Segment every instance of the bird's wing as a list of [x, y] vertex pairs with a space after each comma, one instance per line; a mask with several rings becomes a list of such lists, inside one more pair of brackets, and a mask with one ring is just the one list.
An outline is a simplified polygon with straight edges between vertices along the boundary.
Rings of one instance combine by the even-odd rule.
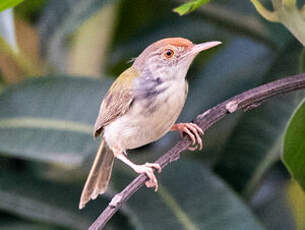
[[103, 129], [103, 127], [110, 123], [110, 122], [123, 115], [128, 111], [133, 100], [134, 99], [132, 87], [133, 87], [133, 82], [135, 78], [140, 76], [140, 72], [133, 67], [131, 67], [126, 70], [117, 78], [108, 91], [101, 104], [100, 110], [95, 124], [94, 133], [95, 137], [99, 136]]

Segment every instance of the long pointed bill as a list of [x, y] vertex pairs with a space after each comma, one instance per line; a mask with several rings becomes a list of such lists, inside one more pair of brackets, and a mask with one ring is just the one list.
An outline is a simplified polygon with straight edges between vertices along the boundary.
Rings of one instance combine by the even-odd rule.
[[191, 50], [187, 55], [195, 55], [203, 51], [219, 45], [223, 43], [219, 41], [210, 41], [212, 42], [207, 42], [199, 44], [194, 45]]

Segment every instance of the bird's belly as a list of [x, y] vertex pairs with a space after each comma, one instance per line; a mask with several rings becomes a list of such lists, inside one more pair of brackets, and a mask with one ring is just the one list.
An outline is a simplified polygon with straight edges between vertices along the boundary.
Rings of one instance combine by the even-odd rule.
[[104, 132], [104, 137], [110, 147], [115, 147], [123, 151], [127, 149], [131, 149], [139, 147], [157, 140], [167, 133], [176, 121], [184, 105], [186, 97], [186, 91], [185, 89], [186, 85], [184, 85], [180, 88], [174, 87], [169, 88], [154, 98], [145, 100], [136, 100], [128, 113], [114, 121], [105, 127]]

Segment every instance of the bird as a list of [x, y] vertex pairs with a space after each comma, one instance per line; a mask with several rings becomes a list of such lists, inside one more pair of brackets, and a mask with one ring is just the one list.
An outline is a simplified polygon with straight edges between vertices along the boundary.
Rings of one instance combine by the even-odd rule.
[[187, 134], [190, 138], [193, 144], [188, 148], [193, 151], [198, 148], [202, 150], [202, 141], [200, 135], [204, 135], [202, 129], [194, 123], [175, 123], [183, 108], [185, 103], [188, 91], [188, 84], [186, 78], [187, 73], [190, 66], [195, 57], [201, 52], [221, 44], [219, 41], [212, 41], [196, 44], [185, 38], [179, 37], [171, 37], [162, 39], [151, 44], [135, 59], [131, 67], [125, 70], [114, 82], [104, 97], [101, 103], [99, 113], [95, 123], [93, 135], [96, 137], [101, 136], [101, 143], [82, 192], [79, 205], [79, 209], [83, 209], [88, 201], [95, 199], [106, 191], [109, 183], [115, 158], [120, 160], [129, 166], [138, 174], [145, 174], [148, 178], [145, 183], [146, 187], [158, 189], [158, 182], [154, 173], [156, 171], [161, 172], [161, 168], [159, 164], [148, 162], [142, 165], [138, 165], [129, 160], [127, 156], [127, 150], [134, 149], [158, 140], [163, 136], [170, 131], [179, 131], [180, 135]]

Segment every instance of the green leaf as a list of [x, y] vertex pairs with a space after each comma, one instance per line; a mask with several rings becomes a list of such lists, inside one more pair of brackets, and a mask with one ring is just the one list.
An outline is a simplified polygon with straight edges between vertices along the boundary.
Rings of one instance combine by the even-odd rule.
[[87, 229], [90, 224], [95, 218], [101, 208], [107, 205], [108, 201], [104, 196], [95, 202], [97, 206], [78, 211], [78, 204], [81, 191], [81, 186], [69, 183], [57, 183], [43, 180], [29, 173], [29, 170], [22, 170], [17, 173], [6, 169], [5, 176], [0, 176], [0, 210], [10, 214], [24, 219], [41, 223], [50, 224], [64, 227], [68, 227], [71, 229]]
[[65, 71], [67, 66], [66, 60], [66, 54], [67, 48], [65, 45], [69, 37], [82, 23], [96, 12], [102, 7], [108, 4], [116, 2], [116, 0], [81, 0], [77, 1], [61, 0], [53, 0], [48, 2], [40, 18], [39, 25], [40, 29], [39, 29], [41, 40], [42, 48], [41, 46], [42, 53], [46, 55], [47, 59], [60, 70], [63, 72]]
[[189, 13], [195, 10], [201, 6], [209, 2], [209, 0], [192, 0], [188, 2], [172, 10], [177, 13], [181, 16]]
[[46, 77], [28, 81], [6, 89], [0, 95], [0, 153], [10, 156], [26, 159], [65, 164], [66, 166], [73, 167], [80, 165], [90, 154], [96, 152], [98, 141], [94, 141], [92, 134], [93, 125], [97, 115], [101, 98], [105, 93], [111, 82], [83, 78], [61, 77]]
[[305, 100], [303, 100], [298, 107], [290, 119], [285, 135], [284, 141], [283, 152], [283, 161], [288, 170], [293, 178], [299, 183], [305, 191], [305, 171], [304, 167], [305, 163]]
[[[210, 230], [236, 230], [240, 229], [257, 230], [264, 229], [247, 207], [230, 188], [208, 170], [197, 162], [183, 159], [165, 168], [159, 178], [160, 188], [157, 193], [150, 189], [143, 188], [136, 193], [127, 203], [134, 225], [139, 229], [152, 230], [150, 229], [166, 230], [170, 229], [183, 230], [197, 230], [201, 229]], [[127, 172], [114, 170], [114, 181], [116, 186], [124, 184], [130, 180]]]
[[0, 12], [1, 12], [9, 8], [11, 8], [21, 3], [22, 2], [24, 1], [22, 0], [1, 0], [0, 3]]
[[[7, 212], [27, 219], [36, 220], [43, 222], [56, 224], [64, 226], [71, 226], [77, 229], [83, 229], [90, 223], [87, 219], [76, 213], [77, 209], [77, 201], [71, 197], [71, 190], [74, 186], [61, 186], [57, 184], [43, 182], [31, 177], [18, 174], [14, 175], [11, 173], [3, 177], [0, 178], [0, 183], [1, 187], [0, 192], [0, 209]], [[71, 200], [75, 201], [75, 211], [73, 212]], [[63, 197], [57, 197], [56, 192], [62, 196]], [[62, 198], [66, 196], [66, 200]]]

